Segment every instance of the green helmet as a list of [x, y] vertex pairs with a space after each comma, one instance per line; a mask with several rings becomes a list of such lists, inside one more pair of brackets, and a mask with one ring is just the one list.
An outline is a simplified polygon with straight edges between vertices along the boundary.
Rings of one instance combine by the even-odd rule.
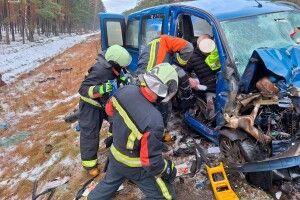
[[160, 97], [164, 98], [162, 102], [167, 102], [177, 93], [178, 85], [178, 75], [175, 68], [171, 65], [168, 63], [164, 63], [157, 65], [149, 72], [148, 72], [141, 76], [147, 87]]
[[105, 54], [105, 58], [107, 61], [111, 61], [115, 62], [121, 66], [124, 67], [128, 66], [131, 63], [132, 59], [131, 55], [129, 53], [126, 49], [119, 45], [113, 45], [108, 48]]

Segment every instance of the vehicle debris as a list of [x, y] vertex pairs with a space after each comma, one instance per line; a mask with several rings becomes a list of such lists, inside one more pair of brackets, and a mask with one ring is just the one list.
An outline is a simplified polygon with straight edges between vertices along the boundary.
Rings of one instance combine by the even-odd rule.
[[73, 123], [77, 121], [79, 117], [79, 109], [77, 108], [76, 107], [73, 111], [66, 115], [64, 119], [66, 123]]
[[[253, 100], [252, 103], [254, 107], [250, 115], [235, 116], [231, 116], [231, 117], [226, 113], [224, 114], [224, 118], [227, 123], [227, 127], [235, 129], [240, 128], [244, 130], [251, 135], [257, 140], [263, 143], [270, 143], [272, 138], [268, 135], [264, 134], [258, 129], [254, 126], [254, 122], [258, 114], [260, 106], [278, 105], [278, 100], [276, 97], [272, 96], [264, 100], [262, 97]], [[237, 106], [241, 109], [243, 108], [239, 106]], [[239, 113], [239, 109], [237, 112]], [[242, 103], [239, 104], [242, 105]]]
[[58, 187], [65, 184], [69, 181], [70, 177], [67, 176], [63, 178], [60, 177], [56, 178], [55, 179], [51, 181], [46, 183], [41, 190], [42, 191], [38, 194], [36, 194], [38, 189], [38, 180], [34, 181], [33, 185], [32, 196], [32, 200], [36, 200], [40, 197], [49, 193], [50, 193], [47, 199], [49, 200], [52, 199], [55, 191]]
[[220, 148], [218, 147], [211, 147], [207, 149], [207, 154], [217, 154], [221, 153]]
[[177, 170], [177, 176], [176, 174], [177, 178], [179, 176], [187, 175], [191, 173], [190, 169], [191, 165], [188, 163], [182, 163], [184, 164], [177, 165], [175, 166]]
[[44, 147], [44, 151], [47, 155], [48, 154], [52, 151], [54, 147], [50, 144], [46, 144], [45, 149]]
[[282, 193], [283, 192], [279, 191], [275, 193], [275, 196], [277, 200], [279, 200], [281, 198], [282, 194]]
[[48, 78], [40, 80], [37, 80], [38, 83], [44, 83], [49, 81], [57, 79], [54, 77], [48, 77]]
[[73, 68], [62, 68], [60, 69], [56, 69], [55, 72], [57, 72], [61, 74], [63, 72], [69, 72], [73, 70]]
[[7, 130], [9, 128], [9, 124], [6, 122], [0, 122], [0, 131], [3, 130]]

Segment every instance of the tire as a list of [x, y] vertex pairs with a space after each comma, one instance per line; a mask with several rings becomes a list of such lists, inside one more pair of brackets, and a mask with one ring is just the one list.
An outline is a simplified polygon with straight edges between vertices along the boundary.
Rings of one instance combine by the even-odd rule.
[[[225, 136], [220, 136], [220, 149], [223, 154], [225, 158], [225, 163], [233, 163], [242, 164], [246, 162], [253, 162], [265, 159], [269, 157], [269, 153], [265, 151], [259, 143], [252, 138], [250, 136], [243, 140], [231, 140]], [[268, 172], [261, 172], [245, 173], [246, 178], [249, 183], [261, 188], [267, 191], [270, 191], [272, 187], [272, 182], [273, 180], [272, 175], [272, 171]]]

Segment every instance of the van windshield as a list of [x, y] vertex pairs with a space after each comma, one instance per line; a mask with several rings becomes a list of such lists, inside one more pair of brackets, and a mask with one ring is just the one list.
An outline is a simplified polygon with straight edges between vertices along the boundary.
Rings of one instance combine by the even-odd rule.
[[260, 15], [237, 19], [226, 21], [221, 22], [221, 25], [224, 30], [228, 43], [232, 53], [235, 60], [236, 66], [240, 75], [242, 75], [254, 50], [262, 47], [275, 48], [289, 47], [290, 46], [296, 45], [296, 43], [291, 36], [291, 34], [295, 27], [300, 27], [300, 12], [290, 11], [282, 12], [272, 13]]

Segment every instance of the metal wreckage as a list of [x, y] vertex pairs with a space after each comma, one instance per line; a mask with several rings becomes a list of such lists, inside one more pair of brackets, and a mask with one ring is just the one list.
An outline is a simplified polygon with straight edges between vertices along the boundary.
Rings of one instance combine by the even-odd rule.
[[271, 48], [262, 48], [254, 51], [244, 72], [239, 81], [234, 74], [234, 68], [228, 64], [225, 68], [223, 75], [223, 82], [218, 81], [217, 86], [222, 88], [223, 92], [219, 93], [216, 98], [217, 112], [216, 116], [209, 119], [205, 109], [205, 102], [200, 98], [197, 99], [197, 105], [194, 110], [185, 114], [185, 122], [194, 129], [201, 135], [213, 142], [219, 144], [220, 148], [226, 159], [229, 166], [229, 170], [237, 171], [245, 173], [248, 181], [253, 184], [260, 187], [265, 190], [271, 190], [273, 181], [278, 180], [285, 180], [290, 181], [300, 178], [300, 64], [300, 46], [293, 46], [293, 47], [277, 49]]

